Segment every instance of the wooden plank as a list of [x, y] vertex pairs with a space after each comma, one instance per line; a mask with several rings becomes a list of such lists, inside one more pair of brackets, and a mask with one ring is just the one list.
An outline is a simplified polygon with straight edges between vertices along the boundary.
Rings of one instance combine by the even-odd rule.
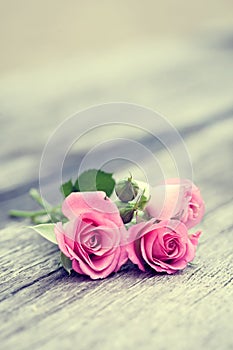
[[[13, 73], [9, 72], [0, 79], [1, 123], [4, 132], [1, 133], [1, 174], [0, 191], [11, 190], [17, 190], [17, 186], [27, 183], [38, 176], [38, 166], [43, 148], [48, 138], [57, 126], [67, 117], [75, 113], [80, 109], [108, 101], [132, 101], [155, 109], [164, 114], [175, 127], [180, 129], [214, 119], [216, 115], [226, 114], [232, 107], [232, 101], [233, 81], [231, 77], [232, 65], [231, 51], [219, 49], [219, 45], [227, 38], [228, 32], [220, 37], [216, 30], [216, 45], [211, 44], [208, 37], [203, 36], [203, 40], [196, 38], [185, 40], [147, 42], [133, 46], [128, 50], [118, 48], [110, 54], [102, 53], [93, 57], [82, 57], [57, 63], [41, 64], [32, 70], [22, 69]], [[95, 143], [96, 138], [89, 137], [88, 146], [86, 141], [79, 143], [79, 151], [84, 152]], [[15, 134], [20, 139], [20, 147], [16, 147]], [[36, 85], [36, 92], [31, 88]], [[153, 131], [153, 122], [150, 127]]]
[[[192, 157], [196, 181], [200, 186], [207, 205], [207, 213], [201, 226], [204, 232], [197, 252], [196, 265], [174, 276], [156, 275], [141, 272], [131, 265], [126, 266], [122, 271], [105, 280], [99, 281], [91, 281], [85, 277], [74, 275], [68, 277], [64, 271], [57, 266], [58, 258], [57, 249], [34, 233], [18, 226], [10, 226], [0, 232], [0, 247], [2, 272], [1, 277], [1, 299], [0, 310], [2, 317], [0, 342], [5, 349], [45, 349], [68, 348], [74, 344], [80, 349], [109, 349], [156, 348], [160, 350], [169, 348], [182, 349], [231, 349], [233, 345], [232, 332], [232, 307], [233, 285], [232, 272], [233, 255], [231, 242], [232, 228], [232, 195], [229, 190], [232, 179], [228, 169], [232, 162], [231, 152], [232, 140], [231, 133], [233, 120], [227, 119], [187, 136], [185, 140]], [[168, 156], [161, 149], [157, 155], [165, 164]]]
[[[8, 350], [55, 349], [68, 349], [74, 346], [80, 349], [159, 349], [184, 349], [229, 350], [233, 348], [232, 305], [233, 295], [232, 208], [232, 137], [233, 121], [232, 98], [233, 84], [232, 75], [232, 35], [230, 25], [225, 19], [226, 31], [211, 25], [211, 36], [205, 34], [183, 40], [158, 40], [138, 43], [129, 47], [123, 46], [91, 56], [80, 55], [44, 62], [38, 58], [36, 66], [31, 65], [30, 58], [24, 68], [5, 71], [0, 80], [1, 120], [0, 225], [8, 227], [0, 231], [0, 253], [1, 275], [0, 313], [1, 317], [0, 338], [1, 348]], [[143, 273], [129, 263], [118, 273], [105, 280], [92, 281], [86, 277], [73, 274], [69, 277], [58, 265], [59, 255], [58, 248], [24, 227], [28, 222], [20, 223], [8, 220], [7, 211], [11, 208], [29, 209], [37, 208], [27, 196], [27, 191], [31, 186], [38, 187], [38, 166], [44, 144], [55, 128], [65, 117], [91, 105], [116, 100], [132, 101], [160, 111], [178, 128], [185, 141], [193, 163], [194, 180], [200, 187], [206, 203], [207, 214], [200, 226], [203, 230], [194, 266], [173, 276]], [[167, 177], [174, 176], [175, 170], [168, 154], [156, 141], [141, 132], [121, 130], [120, 136], [131, 136], [153, 150]], [[64, 175], [72, 174], [75, 159], [78, 164], [91, 146], [106, 139], [102, 129], [82, 139], [77, 150], [68, 157]], [[154, 176], [150, 160], [145, 158], [144, 164]], [[54, 178], [45, 173], [48, 186], [52, 186]], [[123, 177], [128, 169], [121, 168], [117, 175]], [[110, 128], [105, 133], [111, 138], [115, 135]], [[178, 146], [171, 142], [172, 151]], [[133, 173], [137, 178], [137, 169], [133, 168]], [[150, 129], [155, 130], [152, 119]], [[7, 35], [4, 42], [8, 45]], [[128, 14], [131, 19], [131, 9]], [[4, 62], [8, 66], [8, 59]]]

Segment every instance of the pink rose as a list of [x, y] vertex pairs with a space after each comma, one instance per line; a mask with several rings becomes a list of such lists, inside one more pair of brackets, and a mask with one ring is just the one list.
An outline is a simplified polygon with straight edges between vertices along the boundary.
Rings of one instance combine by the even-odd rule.
[[198, 239], [201, 233], [200, 231], [195, 234], [188, 236], [187, 227], [182, 223], [176, 220], [162, 221], [160, 223], [156, 223], [155, 219], [151, 219], [150, 221], [141, 223], [131, 226], [128, 232], [129, 236], [128, 238], [130, 242], [127, 247], [128, 255], [130, 260], [139, 267], [140, 270], [145, 271], [145, 264], [147, 264], [157, 272], [164, 272], [171, 274], [186, 267], [187, 263], [193, 260], [195, 256], [196, 247], [198, 243]]
[[115, 204], [106, 196], [104, 192], [99, 191], [97, 192], [92, 192], [72, 193], [67, 197], [63, 203], [62, 208], [63, 213], [69, 220], [66, 224], [58, 223], [55, 227], [55, 233], [60, 250], [72, 261], [72, 267], [76, 272], [90, 276], [93, 279], [104, 278], [113, 272], [118, 271], [123, 264], [128, 260], [125, 245], [125, 240], [127, 232], [122, 221], [118, 210]]
[[205, 208], [204, 202], [201, 196], [200, 191], [190, 180], [182, 180], [178, 179], [170, 179], [166, 180], [164, 185], [154, 187], [151, 191], [151, 198], [146, 208], [147, 213], [151, 216], [159, 220], [168, 220], [171, 218], [175, 218], [186, 224], [188, 228], [194, 227], [196, 225], [200, 222], [204, 214]]

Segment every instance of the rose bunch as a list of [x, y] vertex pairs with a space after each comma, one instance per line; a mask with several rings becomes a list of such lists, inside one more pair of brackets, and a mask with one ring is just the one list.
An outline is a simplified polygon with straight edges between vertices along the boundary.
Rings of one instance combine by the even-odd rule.
[[[93, 279], [104, 278], [117, 271], [129, 260], [144, 272], [148, 266], [157, 272], [164, 272], [171, 274], [183, 269], [194, 259], [197, 246], [201, 231], [189, 234], [188, 229], [192, 228], [200, 222], [204, 214], [205, 206], [199, 190], [190, 180], [172, 179], [167, 180], [162, 184], [151, 189], [146, 196], [145, 188], [140, 188], [139, 184], [130, 178], [115, 183], [112, 175], [98, 170], [90, 170], [80, 175], [74, 183], [70, 180], [60, 187], [65, 198], [61, 206], [51, 207], [35, 212], [26, 212], [12, 211], [11, 216], [28, 216], [36, 223], [44, 221], [33, 228], [43, 236], [57, 244], [61, 252], [61, 262], [63, 266], [69, 273], [73, 270], [80, 274], [86, 275]], [[43, 202], [37, 191], [32, 190], [31, 195], [41, 206]], [[115, 202], [112, 195], [115, 189]]]

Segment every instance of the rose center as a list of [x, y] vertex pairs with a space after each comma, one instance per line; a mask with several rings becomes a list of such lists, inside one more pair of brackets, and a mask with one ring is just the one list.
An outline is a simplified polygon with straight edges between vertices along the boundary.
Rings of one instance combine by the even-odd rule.
[[170, 249], [174, 249], [175, 247], [175, 242], [174, 241], [170, 241], [168, 244], [168, 248]]
[[95, 234], [92, 236], [91, 236], [87, 243], [87, 245], [88, 247], [93, 249], [97, 247], [100, 243], [100, 239], [99, 235]]
[[167, 241], [165, 245], [165, 249], [166, 249], [168, 255], [172, 254], [176, 251], [177, 247], [177, 243], [176, 240], [172, 239], [171, 239]]

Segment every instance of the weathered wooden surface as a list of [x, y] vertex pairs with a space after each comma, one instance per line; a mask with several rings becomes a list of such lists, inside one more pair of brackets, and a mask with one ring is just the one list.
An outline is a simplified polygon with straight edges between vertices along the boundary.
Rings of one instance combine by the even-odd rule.
[[[61, 98], [58, 94], [53, 102], [47, 102], [35, 112], [36, 103], [26, 114], [24, 108], [18, 111], [20, 123], [12, 125], [12, 121], [17, 121], [17, 109], [3, 104], [2, 135], [4, 153], [1, 157], [1, 219], [3, 228], [0, 232], [1, 293], [0, 298], [1, 331], [0, 342], [2, 349], [69, 349], [73, 347], [80, 349], [206, 349], [227, 350], [233, 348], [232, 303], [233, 298], [232, 191], [232, 136], [233, 124], [232, 93], [233, 89], [232, 70], [232, 46], [224, 47], [225, 40], [223, 35], [213, 43], [206, 38], [193, 44], [179, 43], [176, 48], [163, 48], [161, 55], [149, 45], [144, 51], [138, 48], [129, 57], [136, 57], [133, 63], [126, 63], [121, 70], [100, 81], [93, 87], [91, 78], [86, 82], [86, 90], [71, 94], [73, 87], [71, 83]], [[134, 101], [157, 108], [168, 116], [181, 133], [189, 150], [193, 164], [195, 182], [199, 185], [206, 203], [207, 212], [200, 226], [203, 231], [194, 266], [172, 276], [143, 273], [131, 265], [127, 265], [122, 271], [105, 280], [95, 281], [74, 274], [69, 277], [58, 265], [59, 255], [56, 247], [25, 228], [23, 224], [11, 221], [7, 217], [7, 210], [11, 208], [27, 209], [33, 206], [26, 193], [29, 188], [37, 185], [38, 164], [45, 140], [65, 114], [78, 106], [74, 102], [77, 97], [82, 106], [96, 102], [94, 96], [97, 90], [108, 100], [133, 97]], [[156, 156], [162, 161], [167, 162], [164, 151], [155, 147]], [[19, 148], [16, 140], [12, 142], [12, 136], [17, 131], [22, 141]], [[86, 149], [85, 143], [77, 157], [81, 158]], [[35, 132], [41, 124], [43, 134]], [[7, 91], [1, 93], [2, 99], [7, 98]], [[30, 120], [32, 110], [35, 118]], [[20, 99], [20, 92], [14, 91]], [[174, 54], [169, 60], [169, 52]], [[139, 66], [141, 75], [137, 74]], [[62, 111], [57, 112], [61, 105]], [[55, 116], [48, 120], [49, 115]]]

